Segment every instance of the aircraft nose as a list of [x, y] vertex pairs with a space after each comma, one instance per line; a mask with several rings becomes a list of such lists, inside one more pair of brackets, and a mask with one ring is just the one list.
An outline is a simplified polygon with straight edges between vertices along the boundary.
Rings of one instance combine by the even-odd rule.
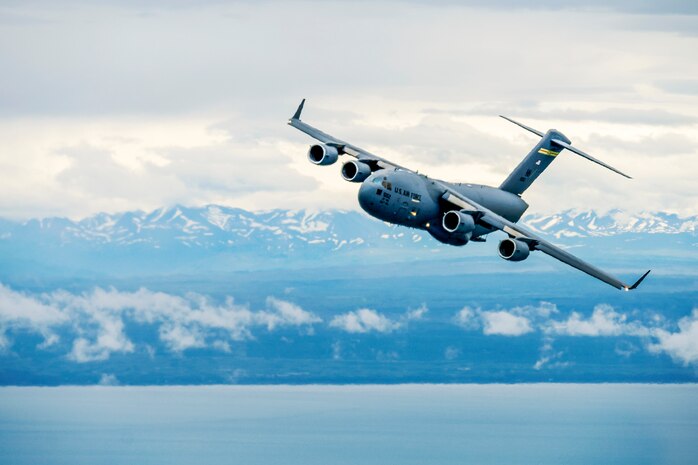
[[374, 175], [366, 179], [360, 186], [358, 194], [359, 205], [367, 212], [374, 215], [380, 210], [380, 203], [387, 189], [380, 183], [383, 177]]
[[362, 183], [359, 189], [358, 196], [358, 200], [360, 205], [365, 211], [369, 212], [373, 210], [380, 197], [377, 196], [375, 192], [376, 188], [374, 184], [368, 179]]

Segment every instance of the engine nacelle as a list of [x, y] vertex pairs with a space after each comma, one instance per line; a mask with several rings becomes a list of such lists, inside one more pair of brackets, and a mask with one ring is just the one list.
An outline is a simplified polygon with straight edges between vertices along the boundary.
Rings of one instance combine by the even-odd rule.
[[434, 238], [438, 241], [445, 244], [453, 246], [463, 246], [467, 244], [469, 240], [469, 236], [461, 236], [445, 231], [442, 225], [436, 219], [436, 221], [428, 223], [427, 232]]
[[333, 164], [338, 160], [339, 154], [338, 150], [334, 147], [321, 144], [315, 144], [310, 147], [308, 151], [308, 158], [311, 163], [318, 165], [329, 165]]
[[350, 160], [343, 164], [341, 171], [342, 176], [346, 181], [353, 182], [362, 182], [371, 175], [372, 171], [370, 167], [365, 163], [355, 160]]
[[444, 214], [442, 222], [443, 229], [447, 232], [455, 236], [466, 238], [469, 240], [475, 228], [475, 222], [473, 216], [469, 214], [459, 211], [453, 210]]
[[530, 249], [527, 243], [514, 239], [508, 238], [503, 240], [499, 243], [498, 250], [500, 257], [509, 261], [521, 261], [526, 259], [530, 253]]

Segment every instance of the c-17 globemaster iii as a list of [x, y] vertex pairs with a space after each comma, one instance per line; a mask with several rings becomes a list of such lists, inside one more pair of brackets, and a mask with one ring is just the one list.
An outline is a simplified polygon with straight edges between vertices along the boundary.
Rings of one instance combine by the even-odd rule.
[[370, 215], [389, 223], [425, 230], [439, 242], [460, 247], [470, 242], [484, 242], [486, 235], [501, 230], [509, 236], [498, 244], [499, 256], [508, 261], [521, 261], [526, 259], [532, 251], [539, 251], [582, 271], [616, 288], [628, 291], [636, 288], [650, 272], [644, 273], [634, 284], [629, 285], [545, 240], [517, 223], [529, 206], [520, 196], [550, 164], [564, 148], [628, 178], [625, 174], [571, 145], [571, 141], [559, 131], [551, 129], [544, 133], [503, 116], [507, 120], [542, 138], [498, 188], [478, 184], [448, 182], [432, 178], [389, 161], [325, 133], [300, 120], [305, 98], [287, 124], [313, 137], [321, 143], [310, 146], [308, 153], [309, 161], [317, 165], [330, 165], [335, 163], [341, 154], [353, 157], [341, 166], [341, 175], [346, 181], [361, 183], [358, 196], [360, 206]]

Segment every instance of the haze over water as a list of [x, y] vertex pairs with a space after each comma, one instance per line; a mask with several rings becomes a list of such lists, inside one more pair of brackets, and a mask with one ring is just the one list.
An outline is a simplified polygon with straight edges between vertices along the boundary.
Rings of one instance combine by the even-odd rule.
[[698, 454], [698, 385], [521, 384], [515, 385], [269, 386], [2, 388], [0, 398], [0, 464], [60, 464], [127, 463], [154, 464], [225, 463], [264, 464], [390, 463], [569, 464], [609, 463], [620, 464], [689, 464]]

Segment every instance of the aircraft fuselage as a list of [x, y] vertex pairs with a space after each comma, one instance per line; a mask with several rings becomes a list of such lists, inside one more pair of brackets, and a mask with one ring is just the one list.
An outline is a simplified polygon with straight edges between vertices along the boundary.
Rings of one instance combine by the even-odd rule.
[[[423, 175], [397, 169], [383, 169], [375, 172], [362, 182], [358, 195], [359, 205], [370, 215], [384, 221], [395, 224], [429, 231], [434, 237], [443, 242], [449, 242], [440, 238], [449, 236], [442, 229], [442, 218], [445, 212], [442, 200], [445, 190], [441, 185], [445, 184], [511, 221], [517, 222], [528, 207], [527, 203], [517, 195], [484, 185], [460, 183], [449, 183], [431, 179]], [[478, 224], [471, 237], [476, 239], [493, 231]]]

